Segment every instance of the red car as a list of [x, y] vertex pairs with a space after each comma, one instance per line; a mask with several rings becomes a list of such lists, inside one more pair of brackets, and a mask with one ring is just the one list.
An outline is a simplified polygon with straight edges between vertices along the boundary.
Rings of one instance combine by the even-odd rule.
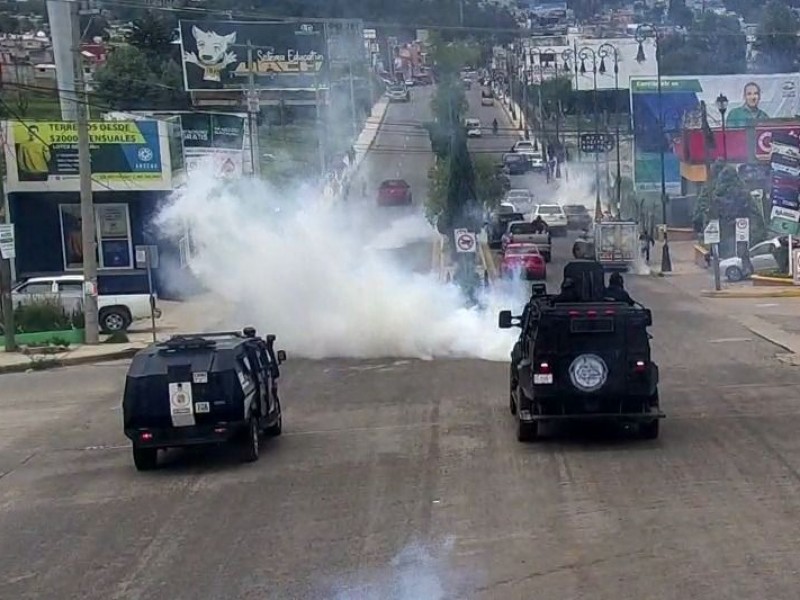
[[384, 180], [379, 187], [377, 204], [380, 206], [403, 206], [412, 204], [412, 195], [410, 187], [405, 180]]
[[546, 264], [544, 256], [540, 253], [537, 246], [532, 244], [509, 244], [506, 248], [502, 260], [500, 269], [502, 277], [511, 277], [518, 273], [525, 279], [546, 279]]

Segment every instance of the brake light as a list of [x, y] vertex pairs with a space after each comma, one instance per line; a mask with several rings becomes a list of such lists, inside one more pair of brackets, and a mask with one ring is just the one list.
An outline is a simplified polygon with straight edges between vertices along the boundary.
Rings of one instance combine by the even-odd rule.
[[646, 362], [641, 360], [637, 360], [635, 363], [634, 367], [634, 371], [637, 373], [641, 373], [645, 372], [647, 367]]
[[140, 435], [140, 440], [143, 441], [149, 441], [153, 439], [153, 434], [150, 432], [141, 432]]
[[573, 317], [580, 316], [580, 311], [575, 310], [571, 310], [569, 311], [568, 312], [568, 316]]
[[539, 366], [538, 372], [541, 374], [549, 374], [551, 373], [551, 369], [549, 363], [545, 362], [541, 362]]
[[585, 313], [589, 317], [596, 317], [597, 315], [597, 311], [595, 310], [589, 310]]

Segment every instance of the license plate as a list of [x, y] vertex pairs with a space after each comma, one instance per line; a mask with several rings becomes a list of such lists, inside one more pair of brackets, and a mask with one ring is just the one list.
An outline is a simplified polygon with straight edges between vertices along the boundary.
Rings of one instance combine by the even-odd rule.
[[534, 374], [534, 384], [553, 384], [553, 374]]
[[210, 407], [209, 402], [196, 402], [194, 406], [195, 406], [195, 412], [198, 413], [209, 413], [210, 411]]

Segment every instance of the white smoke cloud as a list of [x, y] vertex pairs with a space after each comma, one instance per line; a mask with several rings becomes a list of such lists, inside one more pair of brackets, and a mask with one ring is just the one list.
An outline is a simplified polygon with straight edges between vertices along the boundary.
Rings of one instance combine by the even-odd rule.
[[343, 357], [352, 358], [416, 358], [467, 357], [506, 362], [517, 332], [497, 329], [497, 311], [508, 308], [519, 310], [526, 298], [526, 285], [512, 285], [494, 290], [482, 300], [485, 308], [467, 308], [457, 287], [439, 282], [434, 276], [415, 274], [392, 259], [390, 249], [432, 238], [435, 234], [420, 215], [407, 215], [389, 223], [363, 206], [327, 206], [316, 191], [306, 187], [288, 195], [256, 180], [223, 183], [202, 175], [194, 177], [157, 216], [156, 225], [174, 240], [183, 236], [188, 224], [197, 249], [190, 267], [204, 286], [226, 301], [219, 309], [227, 326], [234, 329], [252, 324], [262, 333], [278, 334], [281, 348], [307, 358]]

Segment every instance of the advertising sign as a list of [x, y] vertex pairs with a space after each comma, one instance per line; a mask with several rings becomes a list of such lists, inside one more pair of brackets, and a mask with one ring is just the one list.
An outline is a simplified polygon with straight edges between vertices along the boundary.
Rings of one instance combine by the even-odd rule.
[[772, 206], [769, 225], [769, 231], [779, 235], [797, 235], [800, 231], [800, 203], [798, 199], [800, 195], [800, 139], [788, 132], [775, 132], [771, 137], [771, 154], [770, 158], [771, 176], [771, 192]]
[[247, 44], [252, 44], [255, 87], [261, 90], [304, 90], [325, 89], [328, 84], [328, 57], [326, 37], [321, 23], [308, 24], [284, 22], [193, 21], [181, 20], [179, 24], [185, 90], [190, 91], [229, 90], [247, 90], [250, 72]]
[[800, 74], [773, 74], [769, 75], [730, 75], [662, 77], [660, 97], [658, 93], [658, 81], [655, 77], [647, 78], [632, 77], [630, 81], [631, 105], [634, 128], [634, 176], [636, 190], [641, 192], [660, 191], [660, 155], [664, 152], [667, 193], [681, 193], [680, 160], [673, 150], [685, 127], [700, 128], [700, 102], [705, 101], [709, 124], [712, 129], [722, 129], [721, 116], [716, 106], [716, 98], [721, 94], [727, 97], [729, 102], [725, 117], [725, 125], [728, 130], [747, 129], [756, 133], [757, 152], [766, 153], [773, 132], [780, 129], [780, 124], [767, 124], [772, 119], [793, 118], [799, 110]]
[[737, 218], [735, 222], [735, 238], [736, 242], [750, 242], [750, 223], [749, 218]]
[[217, 177], [229, 178], [243, 175], [245, 127], [245, 117], [237, 115], [209, 113], [181, 114], [184, 153], [187, 165], [187, 173], [191, 174], [199, 170], [212, 169]]
[[[170, 189], [171, 181], [161, 160], [167, 155], [165, 162], [169, 163], [169, 142], [164, 123], [146, 120], [132, 121], [89, 122], [89, 129], [93, 190], [155, 190]], [[7, 190], [13, 192], [79, 191], [78, 137], [76, 123], [60, 121], [31, 121], [27, 122], [11, 121], [6, 124], [7, 145], [6, 150], [8, 169]]]

